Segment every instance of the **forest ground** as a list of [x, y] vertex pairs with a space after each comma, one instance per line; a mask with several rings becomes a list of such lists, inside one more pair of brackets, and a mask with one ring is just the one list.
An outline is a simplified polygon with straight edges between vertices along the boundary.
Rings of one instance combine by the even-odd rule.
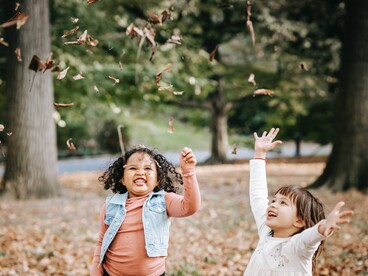
[[[87, 275], [99, 229], [98, 222], [100, 209], [107, 194], [97, 180], [99, 173], [62, 174], [59, 178], [64, 193], [61, 197], [42, 200], [17, 201], [4, 197], [0, 199], [0, 275]], [[206, 166], [198, 166], [197, 171], [202, 197], [201, 210], [189, 218], [172, 218], [169, 253], [166, 271], [167, 275], [242, 275], [258, 240], [256, 228], [250, 209], [248, 196], [249, 162], [245, 160], [233, 164]], [[332, 193], [325, 188], [310, 191], [325, 203], [326, 212], [329, 212], [338, 201], [344, 200], [347, 207], [355, 212], [350, 225], [344, 225], [342, 230], [327, 239], [324, 251], [317, 261], [320, 275], [368, 275], [368, 196], [353, 190], [343, 193]], [[302, 159], [281, 159], [268, 161], [267, 170], [270, 194], [281, 185], [294, 184], [305, 185], [313, 181], [324, 170], [324, 158]]]

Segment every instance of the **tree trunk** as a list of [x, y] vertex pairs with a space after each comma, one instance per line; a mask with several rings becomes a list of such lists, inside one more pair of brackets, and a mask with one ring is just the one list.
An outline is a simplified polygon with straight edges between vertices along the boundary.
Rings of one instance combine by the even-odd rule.
[[341, 73], [339, 81], [340, 88], [337, 97], [337, 111], [336, 134], [334, 138], [332, 152], [327, 162], [326, 167], [323, 173], [311, 187], [327, 186], [334, 191], [343, 191], [351, 188], [355, 188], [362, 191], [367, 191], [368, 183], [368, 148], [367, 144], [368, 138], [368, 51], [367, 43], [368, 39], [368, 1], [364, 0], [357, 0], [355, 1], [346, 1], [346, 28], [343, 43], [341, 63]]
[[223, 86], [223, 82], [222, 77], [218, 78], [218, 83], [217, 90], [214, 94], [211, 100], [211, 116], [212, 114], [211, 127], [212, 140], [211, 147], [211, 155], [210, 159], [206, 162], [211, 164], [216, 163], [225, 163], [227, 160], [228, 132], [227, 134], [227, 121], [228, 105], [224, 95]]
[[[7, 57], [7, 90], [8, 128], [13, 134], [8, 140], [8, 149], [6, 159], [6, 165], [3, 188], [15, 193], [16, 198], [21, 199], [48, 197], [58, 195], [60, 190], [57, 178], [57, 161], [56, 130], [52, 115], [54, 110], [53, 103], [53, 85], [50, 70], [43, 73], [38, 71], [31, 88], [31, 82], [36, 73], [28, 68], [33, 55], [38, 55], [44, 62], [50, 52], [50, 39], [49, 6], [48, 0], [27, 0], [22, 3], [20, 11], [29, 14], [28, 21], [18, 30], [13, 27], [7, 29], [8, 34], [9, 50]], [[14, 15], [15, 1], [5, 1], [9, 12]], [[18, 62], [14, 51], [18, 46], [21, 50], [23, 62]]]

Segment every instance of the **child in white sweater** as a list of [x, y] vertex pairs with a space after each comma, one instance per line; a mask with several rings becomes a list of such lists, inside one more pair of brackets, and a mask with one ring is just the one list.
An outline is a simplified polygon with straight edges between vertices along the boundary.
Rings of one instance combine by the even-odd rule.
[[345, 202], [339, 202], [325, 219], [323, 204], [307, 190], [297, 186], [289, 186], [280, 188], [273, 197], [271, 203], [268, 202], [268, 195], [266, 175], [266, 153], [282, 143], [280, 140], [273, 141], [280, 129], [273, 128], [268, 133], [264, 131], [261, 137], [254, 133], [255, 143], [254, 159], [250, 160], [250, 204], [258, 228], [259, 242], [255, 251], [252, 256], [244, 274], [253, 276], [262, 275], [278, 276], [313, 275], [315, 268], [316, 258], [321, 251], [323, 242], [335, 230], [340, 230], [340, 224], [350, 223], [348, 218], [352, 215], [353, 211], [340, 211]]

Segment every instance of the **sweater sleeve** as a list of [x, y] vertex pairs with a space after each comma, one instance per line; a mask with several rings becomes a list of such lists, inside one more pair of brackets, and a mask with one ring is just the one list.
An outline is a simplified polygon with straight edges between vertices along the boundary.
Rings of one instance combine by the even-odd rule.
[[293, 236], [292, 241], [294, 243], [295, 253], [301, 255], [302, 257], [307, 259], [312, 257], [318, 248], [320, 244], [326, 237], [319, 233], [318, 231], [318, 227], [321, 222], [320, 222], [315, 225], [303, 231], [299, 234]]
[[107, 229], [105, 223], [104, 223], [106, 211], [106, 204], [105, 202], [103, 206], [101, 209], [99, 221], [100, 223], [100, 230], [98, 235], [98, 239], [95, 246], [94, 254], [93, 259], [90, 270], [90, 276], [102, 276], [103, 274], [103, 269], [102, 265], [98, 267], [100, 260], [100, 254], [102, 243], [103, 238], [105, 233]]
[[187, 172], [183, 172], [183, 183], [184, 181], [183, 195], [178, 195], [174, 193], [166, 193], [165, 196], [167, 212], [170, 217], [184, 217], [189, 216], [193, 214], [199, 210], [201, 203], [201, 197], [198, 183], [196, 175], [194, 168], [193, 170]]
[[270, 229], [265, 225], [266, 219], [266, 212], [268, 204], [268, 194], [266, 172], [266, 164], [265, 160], [252, 159], [250, 162], [250, 181], [249, 188], [250, 204], [253, 215], [255, 219], [259, 235], [264, 234], [263, 231], [269, 232]]

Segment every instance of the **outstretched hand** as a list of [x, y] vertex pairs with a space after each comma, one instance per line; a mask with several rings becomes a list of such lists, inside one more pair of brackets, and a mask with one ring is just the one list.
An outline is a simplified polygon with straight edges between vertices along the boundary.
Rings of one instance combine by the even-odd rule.
[[196, 158], [191, 148], [185, 147], [182, 151], [180, 157], [180, 166], [182, 171], [188, 171], [194, 169], [197, 162]]
[[273, 141], [279, 131], [279, 128], [273, 128], [267, 133], [265, 130], [260, 138], [255, 131], [254, 135], [255, 143], [255, 147], [254, 158], [265, 158], [267, 152], [275, 148], [277, 145], [282, 144], [282, 140]]
[[341, 212], [340, 209], [346, 204], [342, 201], [335, 205], [334, 209], [330, 212], [325, 221], [320, 224], [318, 228], [319, 233], [327, 237], [328, 236], [330, 235], [332, 231], [336, 230], [340, 230], [340, 224], [346, 224], [350, 222], [351, 221], [347, 218], [353, 215], [353, 211], [350, 210]]

